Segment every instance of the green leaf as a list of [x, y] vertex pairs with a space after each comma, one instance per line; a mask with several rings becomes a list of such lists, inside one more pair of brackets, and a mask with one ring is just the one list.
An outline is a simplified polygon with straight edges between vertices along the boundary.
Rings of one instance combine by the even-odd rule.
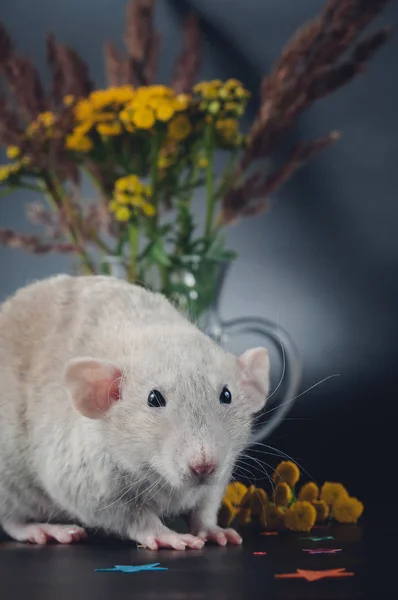
[[171, 261], [165, 250], [162, 239], [159, 238], [152, 244], [148, 252], [148, 257], [151, 262], [167, 267], [172, 265]]

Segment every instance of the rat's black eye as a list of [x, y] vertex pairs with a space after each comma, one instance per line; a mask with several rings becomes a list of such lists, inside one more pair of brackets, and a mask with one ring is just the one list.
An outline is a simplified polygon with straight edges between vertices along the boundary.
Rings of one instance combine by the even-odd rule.
[[227, 387], [224, 387], [220, 395], [219, 399], [221, 404], [230, 404], [232, 400], [232, 396], [230, 391], [229, 391]]
[[166, 406], [166, 401], [162, 394], [157, 390], [152, 390], [149, 395], [148, 398], [148, 405], [151, 407], [158, 408]]

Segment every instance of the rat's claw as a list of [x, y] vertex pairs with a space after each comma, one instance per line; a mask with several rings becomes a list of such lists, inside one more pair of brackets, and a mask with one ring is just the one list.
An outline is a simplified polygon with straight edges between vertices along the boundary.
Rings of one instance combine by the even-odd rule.
[[155, 550], [159, 548], [171, 548], [177, 550], [184, 550], [188, 547], [194, 549], [201, 549], [204, 545], [204, 540], [189, 534], [181, 534], [171, 531], [167, 531], [157, 535], [148, 536], [141, 540], [142, 545], [150, 549]]
[[202, 530], [198, 533], [198, 537], [206, 541], [210, 541], [215, 542], [220, 546], [224, 546], [228, 543], [238, 545], [242, 544], [242, 539], [240, 535], [233, 529], [223, 529], [220, 527], [215, 527], [208, 530]]

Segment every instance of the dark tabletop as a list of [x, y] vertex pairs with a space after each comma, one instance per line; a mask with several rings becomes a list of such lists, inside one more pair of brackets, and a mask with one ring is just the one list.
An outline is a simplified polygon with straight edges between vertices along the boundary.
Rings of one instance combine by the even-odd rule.
[[[371, 598], [377, 600], [395, 597], [395, 560], [398, 556], [394, 544], [395, 526], [381, 525], [386, 515], [380, 515], [379, 521], [370, 523], [363, 520], [360, 526], [335, 526], [329, 529], [314, 529], [310, 535], [320, 537], [333, 535], [335, 539], [318, 542], [303, 539], [307, 534], [281, 533], [276, 536], [261, 536], [257, 531], [243, 530], [244, 542], [241, 547], [224, 547], [208, 546], [200, 551], [188, 550], [184, 552], [162, 550], [155, 552], [136, 548], [134, 544], [93, 537], [84, 543], [71, 546], [50, 545], [43, 547], [25, 545], [4, 540], [0, 542], [0, 600], [16, 600], [24, 598], [31, 600], [94, 600], [138, 598], [164, 600], [192, 599], [245, 600], [269, 598], [301, 599], [305, 600]], [[356, 574], [350, 577], [309, 582], [299, 579], [276, 579], [274, 574], [294, 572], [298, 569], [317, 570], [343, 568]], [[130, 573], [98, 573], [95, 569], [111, 567], [115, 565], [136, 565], [159, 562], [168, 571]], [[309, 554], [302, 549], [325, 548], [342, 548], [335, 554]], [[253, 555], [261, 550], [267, 555]]]

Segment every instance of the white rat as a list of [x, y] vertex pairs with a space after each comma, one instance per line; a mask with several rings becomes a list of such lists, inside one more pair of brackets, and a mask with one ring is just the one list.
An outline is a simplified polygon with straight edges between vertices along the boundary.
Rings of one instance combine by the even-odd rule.
[[[151, 549], [166, 547], [182, 550], [188, 547], [201, 549], [207, 539], [222, 545], [242, 542], [236, 531], [217, 527], [217, 514], [236, 459], [249, 443], [253, 415], [264, 406], [269, 388], [269, 358], [266, 348], [254, 348], [237, 357], [227, 353], [178, 312], [165, 297], [111, 277], [61, 275], [25, 286], [0, 307], [0, 526], [15, 540], [43, 544], [48, 540], [68, 543], [85, 537], [85, 527], [133, 540]], [[166, 527], [161, 519], [182, 513], [191, 513], [191, 534], [179, 534]]]

